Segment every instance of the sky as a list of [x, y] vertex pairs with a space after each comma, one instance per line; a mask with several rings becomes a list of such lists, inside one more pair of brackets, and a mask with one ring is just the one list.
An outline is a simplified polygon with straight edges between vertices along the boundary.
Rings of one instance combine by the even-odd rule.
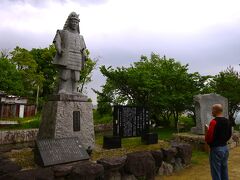
[[[240, 70], [240, 1], [238, 0], [0, 0], [0, 50], [3, 49], [11, 50], [17, 46], [31, 50], [33, 48], [44, 48], [49, 46], [52, 42], [57, 29], [62, 29], [68, 15], [73, 11], [79, 14], [80, 20], [80, 32], [84, 37], [87, 47], [91, 54], [91, 59], [98, 59], [98, 66], [103, 65], [116, 67], [119, 66], [128, 66], [132, 63], [139, 60], [141, 55], [145, 55], [149, 56], [153, 52], [166, 57], [173, 58], [184, 64], [189, 64], [189, 72], [195, 72], [196, 71], [203, 75], [213, 75], [225, 69], [229, 66], [233, 66], [236, 70]], [[93, 74], [92, 81], [88, 86], [87, 95], [93, 99], [93, 103], [96, 104], [96, 95], [92, 92], [91, 87], [100, 91], [105, 79], [97, 68]]]

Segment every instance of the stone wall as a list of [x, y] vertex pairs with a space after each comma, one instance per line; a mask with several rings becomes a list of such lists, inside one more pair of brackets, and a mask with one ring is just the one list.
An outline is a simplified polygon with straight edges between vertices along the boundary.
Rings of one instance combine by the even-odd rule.
[[33, 141], [35, 140], [38, 132], [38, 129], [28, 129], [24, 130], [8, 130], [0, 131], [0, 144], [6, 144], [19, 143]]
[[[36, 139], [38, 131], [38, 129], [27, 129], [23, 130], [8, 130], [0, 131], [0, 144], [6, 144], [17, 143], [21, 143], [26, 142], [33, 141]], [[111, 131], [112, 129], [112, 124], [99, 124], [94, 126], [95, 132], [100, 132]]]
[[[174, 134], [174, 142], [182, 143], [186, 143], [191, 145], [193, 149], [203, 151], [209, 151], [209, 147], [206, 143], [205, 141], [205, 137], [204, 135], [200, 135], [189, 133], [177, 133], [179, 134]], [[237, 147], [239, 144], [240, 137], [240, 133], [238, 131], [234, 131], [232, 137], [228, 142], [228, 147], [231, 149]]]
[[[191, 161], [192, 153], [192, 147], [188, 144], [173, 144], [168, 148], [163, 148], [158, 150], [137, 152], [129, 153], [125, 156], [119, 157], [112, 157], [100, 159], [95, 162], [89, 161], [83, 161], [49, 167], [44, 168], [40, 168], [28, 170], [23, 170], [19, 167], [14, 167], [14, 171], [8, 172], [0, 173], [0, 179], [34, 179], [44, 179], [53, 180], [58, 179], [64, 180], [71, 179], [104, 180], [129, 180], [144, 179], [151, 180], [155, 179], [155, 176], [170, 175], [174, 172], [179, 171], [186, 167], [190, 165]], [[11, 163], [12, 168], [14, 166]], [[0, 172], [1, 172], [1, 165], [0, 167]], [[1, 158], [0, 161], [1, 164]]]
[[101, 132], [112, 131], [113, 130], [113, 126], [112, 123], [108, 123], [110, 124], [99, 124], [94, 126], [95, 133], [96, 132]]

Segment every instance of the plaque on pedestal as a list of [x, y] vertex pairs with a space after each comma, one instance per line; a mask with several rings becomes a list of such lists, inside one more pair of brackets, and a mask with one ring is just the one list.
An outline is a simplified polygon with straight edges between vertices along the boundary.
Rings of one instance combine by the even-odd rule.
[[35, 157], [37, 157], [35, 159], [36, 163], [42, 166], [47, 166], [60, 164], [89, 159], [89, 155], [88, 154], [81, 144], [79, 139], [76, 137], [71, 137], [71, 138], [51, 139], [46, 139], [36, 140], [36, 148], [35, 153], [37, 153]]

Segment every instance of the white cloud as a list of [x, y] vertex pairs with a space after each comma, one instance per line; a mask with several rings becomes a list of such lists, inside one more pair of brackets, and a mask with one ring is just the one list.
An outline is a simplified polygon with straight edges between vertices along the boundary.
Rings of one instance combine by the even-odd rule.
[[114, 0], [95, 6], [83, 6], [76, 1], [63, 1], [66, 3], [60, 3], [57, 1], [44, 1], [44, 5], [41, 9], [37, 6], [33, 6], [29, 3], [16, 3], [8, 4], [8, 7], [1, 9], [1, 21], [0, 28], [10, 28], [24, 31], [45, 32], [53, 32], [57, 28], [61, 28], [68, 14], [72, 11], [80, 13], [83, 28], [85, 33], [93, 35], [100, 34], [117, 34], [140, 33], [144, 32], [153, 33], [175, 34], [186, 33], [195, 33], [218, 24], [235, 23], [240, 20], [240, 15], [239, 10], [240, 2], [236, 0], [227, 1], [225, 0], [144, 0], [122, 0], [120, 1]]
[[[204, 74], [214, 74], [224, 69], [230, 65], [237, 67], [240, 57], [240, 13], [239, 9], [240, 5], [240, 0], [120, 0], [99, 1], [95, 0], [42, 0], [18, 0], [10, 1], [4, 0], [0, 2], [0, 48], [13, 48], [17, 45], [31, 49], [33, 47], [46, 47], [51, 43], [57, 29], [62, 29], [66, 19], [70, 12], [74, 11], [80, 14], [80, 26], [81, 32], [84, 36], [87, 45], [91, 52], [92, 57], [101, 56], [100, 64], [112, 65], [115, 66], [128, 65], [134, 61], [138, 60], [141, 54], [149, 55], [152, 51], [160, 54], [172, 57], [184, 63], [189, 63], [191, 71], [198, 71]], [[93, 77], [94, 81], [91, 86], [97, 89], [104, 82], [98, 71]]]

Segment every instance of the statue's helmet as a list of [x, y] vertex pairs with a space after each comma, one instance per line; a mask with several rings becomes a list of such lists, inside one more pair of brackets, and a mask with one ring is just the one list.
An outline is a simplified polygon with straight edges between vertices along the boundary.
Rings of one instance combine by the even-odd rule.
[[[73, 19], [78, 21], [79, 22], [80, 21], [79, 16], [76, 12], [71, 12], [68, 17], [64, 25], [63, 29], [65, 30], [69, 29], [69, 24], [72, 19], [73, 21]], [[79, 29], [79, 25], [78, 28], [78, 32], [80, 33]]]
[[67, 17], [71, 20], [73, 19], [79, 21], [80, 21], [79, 16], [79, 15], [74, 12], [70, 13], [71, 14]]

